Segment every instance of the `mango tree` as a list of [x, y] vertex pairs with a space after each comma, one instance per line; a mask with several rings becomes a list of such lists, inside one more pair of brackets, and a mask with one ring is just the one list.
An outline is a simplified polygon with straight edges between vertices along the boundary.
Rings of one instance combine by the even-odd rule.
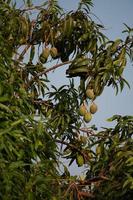
[[[28, 1], [21, 1], [25, 4], [21, 7], [12, 0], [0, 0], [0, 199], [6, 200], [25, 199], [29, 200], [70, 199], [78, 200], [85, 199], [106, 199], [110, 200], [115, 199], [131, 199], [133, 186], [133, 180], [132, 176], [133, 172], [132, 145], [133, 121], [133, 117], [116, 115], [109, 119], [109, 121], [117, 120], [117, 125], [113, 128], [105, 128], [99, 132], [95, 126], [89, 126], [89, 123], [98, 109], [95, 99], [102, 94], [105, 87], [113, 87], [117, 92], [123, 90], [125, 84], [129, 86], [128, 82], [123, 78], [123, 72], [126, 66], [128, 57], [132, 60], [133, 50], [133, 42], [132, 29], [126, 25], [125, 29], [125, 40], [119, 39], [112, 41], [107, 38], [103, 33], [104, 26], [95, 22], [91, 17], [90, 10], [93, 5], [92, 0], [83, 0], [79, 2], [78, 7], [75, 11], [65, 12], [58, 4], [57, 0], [51, 0], [45, 1], [40, 5], [34, 5], [34, 2]], [[50, 82], [48, 74], [63, 67], [66, 71], [66, 75], [63, 79], [70, 79], [70, 83], [62, 86], [58, 88]], [[75, 160], [79, 167], [86, 165], [87, 170], [86, 177], [83, 179], [71, 175], [63, 159], [69, 160], [69, 165], [73, 165]], [[78, 88], [74, 78], [80, 79]]]

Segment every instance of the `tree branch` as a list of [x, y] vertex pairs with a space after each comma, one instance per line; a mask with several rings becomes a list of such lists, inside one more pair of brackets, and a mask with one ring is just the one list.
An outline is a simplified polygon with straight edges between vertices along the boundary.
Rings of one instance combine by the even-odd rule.
[[51, 71], [64, 65], [71, 63], [73, 61], [68, 61], [61, 63], [57, 64], [50, 68], [43, 71], [42, 72], [38, 73], [36, 77], [43, 76], [41, 75], [46, 74]]
[[71, 63], [73, 61], [68, 61], [61, 63], [57, 64], [50, 68], [44, 70], [36, 75], [30, 80], [28, 85], [29, 85], [36, 79], [40, 76], [41, 76], [48, 73], [49, 72], [54, 70], [64, 65]]
[[42, 5], [40, 6], [34, 6], [25, 8], [21, 10], [20, 11], [20, 12], [24, 12], [32, 10], [41, 10], [43, 6]]
[[[86, 133], [88, 137], [91, 136], [97, 137], [100, 138], [106, 138], [104, 136], [98, 133], [99, 134], [94, 134], [96, 133], [92, 130], [87, 128], [79, 128], [79, 131]], [[107, 135], [107, 137], [108, 137], [108, 136]]]
[[74, 145], [67, 142], [56, 139], [55, 142], [62, 144], [63, 144], [70, 147], [71, 148], [76, 150], [81, 153], [81, 150], [77, 147]]
[[109, 181], [109, 178], [105, 176], [99, 176], [95, 177], [81, 181], [76, 185], [80, 184], [78, 185], [85, 185], [83, 186], [88, 185], [89, 185], [96, 182], [103, 181]]

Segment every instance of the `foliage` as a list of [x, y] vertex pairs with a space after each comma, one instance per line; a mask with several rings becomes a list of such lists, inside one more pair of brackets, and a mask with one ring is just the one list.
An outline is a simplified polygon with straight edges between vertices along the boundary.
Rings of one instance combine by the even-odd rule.
[[[91, 190], [96, 194], [95, 199], [131, 199], [133, 186], [133, 182], [132, 175], [133, 171], [132, 166], [133, 165], [132, 158], [132, 153], [133, 155], [132, 148], [133, 142], [132, 138], [133, 122], [133, 117], [131, 116], [125, 116], [123, 117], [118, 115], [114, 115], [110, 120], [111, 121], [116, 120], [117, 122], [116, 126], [113, 128], [104, 128], [104, 130], [95, 135], [95, 142], [96, 143], [92, 142], [92, 147], [94, 144], [96, 151], [94, 156], [90, 162], [90, 167], [91, 166], [88, 172], [88, 176], [89, 176], [93, 177], [98, 176], [104, 179], [104, 181], [100, 180], [98, 180], [94, 186], [91, 186]], [[91, 140], [94, 141], [94, 139]]]
[[[126, 28], [125, 32], [128, 34], [125, 40], [118, 39], [111, 41], [102, 33], [103, 25], [97, 24], [91, 19], [90, 10], [93, 5], [91, 0], [80, 0], [78, 10], [65, 13], [56, 0], [45, 1], [42, 5], [35, 6], [33, 2], [29, 1], [24, 1], [24, 6], [20, 8], [11, 0], [0, 0], [0, 112], [0, 199], [8, 200], [23, 199], [54, 199], [108, 199], [131, 199], [133, 186], [132, 169], [133, 162], [132, 157], [132, 142], [133, 120], [132, 116], [114, 116], [111, 120], [117, 120], [117, 124], [114, 129], [106, 128], [100, 132], [97, 131], [95, 126], [87, 128], [85, 117], [80, 116], [79, 108], [83, 105], [85, 109], [85, 113], [90, 116], [89, 105], [92, 102], [101, 94], [106, 86], [113, 86], [117, 92], [123, 89], [125, 84], [129, 85], [123, 76], [123, 71], [126, 67], [127, 55], [132, 61], [133, 57], [133, 42], [132, 29], [125, 24]], [[66, 77], [70, 79], [70, 84], [61, 86], [58, 90], [49, 80], [48, 73], [66, 65], [67, 63]], [[69, 170], [61, 159], [69, 159], [69, 166], [75, 161], [79, 167], [84, 165], [87, 166], [87, 174], [84, 180], [71, 176]], [[74, 77], [80, 77], [80, 82], [78, 89], [75, 88]], [[88, 98], [87, 90], [90, 89], [93, 93], [92, 97]]]

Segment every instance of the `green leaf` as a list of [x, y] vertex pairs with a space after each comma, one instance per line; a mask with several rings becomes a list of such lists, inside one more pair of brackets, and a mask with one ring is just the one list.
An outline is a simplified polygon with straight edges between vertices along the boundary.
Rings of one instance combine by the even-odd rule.
[[20, 167], [20, 168], [27, 165], [28, 164], [26, 164], [22, 161], [14, 161], [16, 162], [12, 162], [9, 166], [9, 169], [12, 170], [13, 170]]
[[13, 127], [23, 123], [24, 121], [24, 119], [20, 119], [16, 121], [11, 124], [11, 127]]
[[122, 77], [122, 80], [125, 84], [126, 82], [126, 84], [130, 90], [130, 85], [127, 80]]
[[108, 122], [111, 122], [120, 118], [120, 115], [115, 115], [112, 117], [107, 119]]
[[31, 46], [30, 57], [30, 62], [32, 63], [33, 60], [35, 55], [35, 46], [33, 45]]
[[0, 104], [0, 109], [9, 113], [11, 113], [11, 111], [9, 107], [1, 103]]
[[4, 95], [6, 96], [1, 96], [0, 99], [1, 104], [2, 103], [10, 100], [8, 96]]

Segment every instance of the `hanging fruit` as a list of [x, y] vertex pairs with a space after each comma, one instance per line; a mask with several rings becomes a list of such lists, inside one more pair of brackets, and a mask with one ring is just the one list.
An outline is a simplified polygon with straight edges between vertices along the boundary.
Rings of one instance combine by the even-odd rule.
[[93, 89], [87, 89], [86, 92], [86, 96], [90, 99], [94, 99], [95, 96], [94, 93]]
[[86, 106], [82, 104], [79, 109], [79, 114], [82, 116], [84, 116], [87, 111]]
[[91, 113], [90, 112], [86, 112], [84, 116], [84, 121], [87, 123], [91, 121], [92, 117]]
[[90, 113], [95, 114], [96, 113], [98, 109], [97, 105], [93, 102], [90, 107]]
[[58, 54], [58, 52], [57, 48], [53, 47], [50, 49], [50, 54], [52, 58], [56, 58]]
[[48, 59], [50, 52], [49, 48], [44, 48], [42, 52], [42, 56], [46, 59]]

